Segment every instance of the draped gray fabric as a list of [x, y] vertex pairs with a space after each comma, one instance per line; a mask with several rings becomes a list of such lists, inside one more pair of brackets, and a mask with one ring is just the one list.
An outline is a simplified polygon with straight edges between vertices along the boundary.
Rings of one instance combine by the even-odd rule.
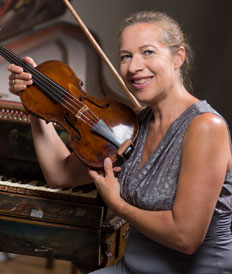
[[[139, 169], [144, 144], [148, 129], [149, 122], [152, 118], [152, 113], [150, 108], [145, 109], [139, 118], [141, 124], [139, 133], [133, 153], [123, 167], [119, 179], [121, 183], [121, 196], [131, 204], [143, 209], [152, 210], [171, 210], [175, 197], [177, 186], [180, 166], [182, 142], [187, 128], [192, 119], [201, 113], [210, 112], [215, 114], [221, 117], [205, 100], [192, 105], [174, 121], [168, 129], [165, 135], [153, 153], [143, 167]], [[227, 174], [215, 211], [218, 213], [231, 213], [232, 209], [232, 169]]]

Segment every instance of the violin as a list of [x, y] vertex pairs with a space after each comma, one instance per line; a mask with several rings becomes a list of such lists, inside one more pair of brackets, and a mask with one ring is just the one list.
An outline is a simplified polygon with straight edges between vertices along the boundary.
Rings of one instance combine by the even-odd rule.
[[3, 45], [0, 45], [0, 55], [9, 62], [17, 65], [23, 68], [23, 70], [32, 74], [33, 84], [20, 93], [20, 98], [25, 109], [34, 116], [41, 118], [48, 122], [55, 122], [61, 125], [67, 131], [69, 138], [69, 144], [80, 160], [89, 167], [95, 169], [102, 169], [105, 157], [110, 157], [114, 165], [120, 164], [124, 158], [129, 156], [133, 148], [133, 143], [136, 138], [138, 130], [138, 123], [134, 111], [128, 106], [105, 97], [100, 99], [86, 93], [82, 88], [82, 81], [78, 78], [70, 67], [62, 62], [53, 60], [44, 62], [36, 67], [33, 67]]

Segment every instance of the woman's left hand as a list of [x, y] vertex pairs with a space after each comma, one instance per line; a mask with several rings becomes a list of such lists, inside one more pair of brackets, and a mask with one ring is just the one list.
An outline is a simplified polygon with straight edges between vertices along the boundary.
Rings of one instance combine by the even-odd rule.
[[93, 170], [89, 170], [89, 174], [94, 181], [95, 184], [100, 194], [104, 201], [111, 209], [111, 210], [115, 212], [115, 213], [120, 212], [120, 205], [125, 201], [121, 198], [120, 193], [120, 185], [116, 177], [114, 176], [114, 172], [119, 172], [121, 169], [118, 167], [114, 168], [112, 167], [112, 163], [110, 158], [106, 158], [104, 162], [104, 167], [105, 175], [103, 171], [100, 175], [99, 173]]

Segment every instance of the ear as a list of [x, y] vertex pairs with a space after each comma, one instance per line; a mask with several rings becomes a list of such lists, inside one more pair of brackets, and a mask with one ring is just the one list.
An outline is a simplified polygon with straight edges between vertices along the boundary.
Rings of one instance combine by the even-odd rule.
[[175, 57], [175, 69], [177, 69], [181, 67], [185, 60], [186, 55], [185, 54], [185, 48], [183, 46], [179, 46], [181, 47], [179, 48]]

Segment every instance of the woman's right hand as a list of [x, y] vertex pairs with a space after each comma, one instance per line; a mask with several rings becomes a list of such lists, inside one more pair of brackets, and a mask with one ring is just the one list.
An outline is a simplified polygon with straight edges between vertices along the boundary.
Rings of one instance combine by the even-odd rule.
[[[29, 73], [24, 72], [22, 67], [20, 67], [14, 64], [10, 64], [8, 67], [8, 69], [11, 73], [9, 77], [9, 90], [12, 94], [19, 95], [19, 93], [25, 89], [26, 89], [26, 87], [33, 84], [32, 75]], [[36, 66], [36, 65], [33, 59], [29, 57], [25, 57], [24, 60], [26, 62], [34, 67]]]

